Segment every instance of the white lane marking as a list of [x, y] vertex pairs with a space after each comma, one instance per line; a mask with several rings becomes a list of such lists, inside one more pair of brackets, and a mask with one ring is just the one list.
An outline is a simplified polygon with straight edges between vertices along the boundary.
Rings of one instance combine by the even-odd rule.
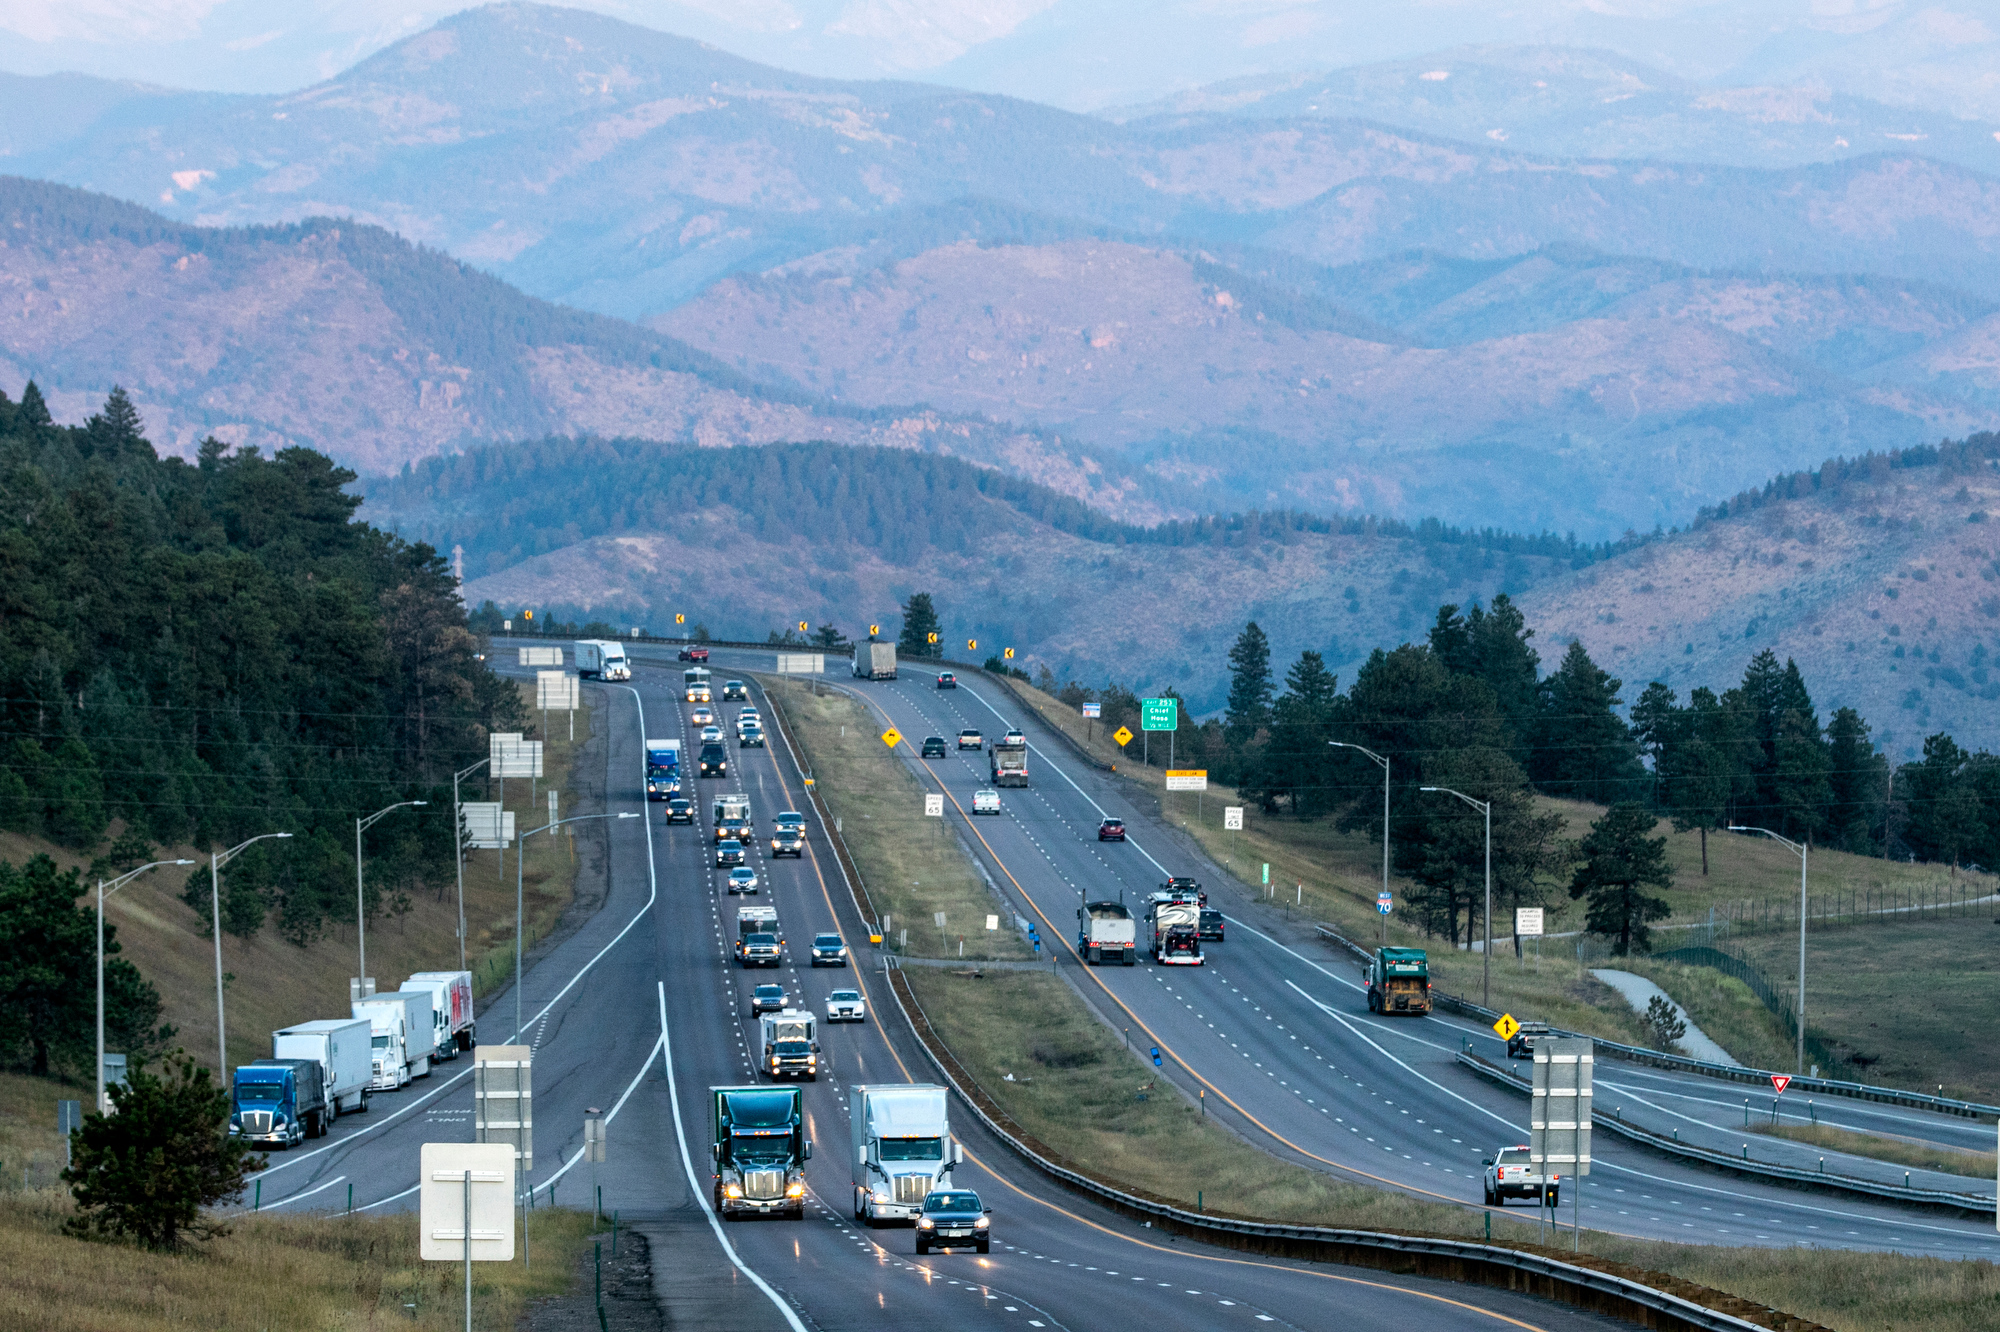
[[271, 1210], [303, 1199], [330, 1188], [346, 1179], [346, 1175], [340, 1175], [312, 1189], [285, 1197], [274, 1202], [267, 1207], [259, 1210]]

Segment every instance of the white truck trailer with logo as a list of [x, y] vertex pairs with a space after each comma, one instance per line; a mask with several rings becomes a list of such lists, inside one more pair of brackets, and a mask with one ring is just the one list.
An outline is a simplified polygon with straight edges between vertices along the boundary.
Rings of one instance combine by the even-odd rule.
[[367, 1110], [372, 1072], [372, 1024], [364, 1017], [312, 1021], [272, 1032], [273, 1059], [313, 1059], [321, 1064], [324, 1096], [330, 1108], [330, 1118], [343, 1113], [359, 1113]]
[[608, 681], [629, 681], [631, 677], [630, 666], [622, 643], [615, 640], [578, 640], [574, 646], [579, 678], [595, 678]]
[[404, 990], [357, 999], [351, 1005], [353, 1017], [367, 1019], [371, 1027], [371, 1090], [394, 1090], [430, 1073], [431, 1034], [433, 1030], [432, 995], [428, 989]]
[[924, 1200], [934, 1188], [947, 1187], [952, 1168], [962, 1160], [962, 1150], [951, 1138], [946, 1089], [935, 1084], [875, 1084], [850, 1087], [851, 1163], [855, 1220], [874, 1226], [886, 1221], [916, 1221]]
[[412, 974], [404, 983], [403, 990], [426, 989], [432, 993], [433, 1025], [435, 1036], [435, 1059], [455, 1060], [460, 1052], [470, 1051], [476, 1047], [476, 1026], [473, 1003], [472, 977], [470, 971], [435, 971]]

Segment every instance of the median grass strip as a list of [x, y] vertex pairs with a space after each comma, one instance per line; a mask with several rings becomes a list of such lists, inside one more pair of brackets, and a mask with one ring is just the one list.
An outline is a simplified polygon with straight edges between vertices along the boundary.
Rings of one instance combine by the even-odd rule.
[[[998, 900], [960, 849], [952, 826], [958, 815], [948, 802], [944, 819], [923, 815], [925, 788], [878, 737], [884, 728], [878, 716], [847, 695], [824, 691], [817, 694], [788, 680], [760, 677], [765, 688], [779, 699], [821, 800], [839, 821], [842, 836], [863, 873], [870, 899], [888, 920], [890, 946], [915, 956], [999, 960], [1034, 956]], [[998, 930], [986, 930], [987, 916], [998, 915]], [[941, 929], [935, 921], [940, 912], [946, 920]]]
[[1888, 1162], [1907, 1167], [1929, 1170], [1992, 1181], [2000, 1164], [1995, 1153], [1958, 1149], [1908, 1138], [1860, 1132], [1828, 1125], [1753, 1124], [1751, 1131], [1829, 1150]]
[[[79, 1240], [62, 1234], [61, 1224], [71, 1213], [67, 1194], [52, 1189], [11, 1196], [0, 1210], [0, 1326], [52, 1332], [147, 1332], [170, 1327], [199, 1327], [208, 1332], [340, 1332], [369, 1328], [446, 1332], [464, 1326], [463, 1267], [450, 1263], [422, 1262], [418, 1256], [418, 1218], [414, 1212], [385, 1217], [263, 1214], [236, 1219], [225, 1237], [172, 1252], [153, 1252], [127, 1244]], [[512, 1328], [533, 1301], [572, 1289], [593, 1227], [590, 1213], [550, 1208], [532, 1215], [533, 1269], [520, 1261], [474, 1264], [474, 1326]]]

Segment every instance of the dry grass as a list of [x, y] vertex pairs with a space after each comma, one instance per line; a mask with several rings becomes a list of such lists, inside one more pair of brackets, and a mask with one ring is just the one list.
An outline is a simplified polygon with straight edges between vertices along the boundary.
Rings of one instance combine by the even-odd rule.
[[57, 1102], [63, 1098], [88, 1103], [92, 1094], [89, 1088], [68, 1086], [56, 1080], [0, 1072], [0, 1195], [18, 1190], [56, 1187], [65, 1162], [64, 1144], [57, 1130]]
[[1907, 1138], [1866, 1133], [1824, 1125], [1776, 1125], [1752, 1123], [1752, 1131], [1843, 1153], [1891, 1162], [1895, 1164], [1993, 1181], [2000, 1163], [1996, 1153], [1958, 1149]]
[[[959, 956], [960, 939], [967, 959], [1018, 959], [1033, 955], [1010, 922], [1011, 912], [997, 900], [962, 851], [953, 832], [951, 810], [943, 820], [923, 816], [923, 787], [881, 741], [879, 718], [849, 696], [823, 691], [819, 696], [791, 681], [759, 676], [764, 688], [780, 701], [821, 799], [840, 822], [841, 835], [862, 873], [875, 910], [891, 918], [890, 937], [895, 942], [908, 930], [907, 953], [924, 957]], [[988, 914], [998, 914], [1002, 927], [989, 933], [984, 925]], [[940, 932], [933, 920], [938, 911], [946, 915], [947, 927]]]
[[[387, 1217], [253, 1216], [234, 1222], [232, 1235], [171, 1254], [68, 1237], [59, 1228], [70, 1212], [67, 1195], [53, 1190], [14, 1195], [0, 1211], [0, 1327], [55, 1332], [147, 1332], [170, 1327], [199, 1327], [208, 1332], [357, 1332], [361, 1329], [412, 1328], [445, 1332], [464, 1325], [462, 1266], [419, 1261], [415, 1213]], [[520, 1261], [474, 1265], [474, 1324], [484, 1328], [512, 1327], [531, 1301], [571, 1289], [593, 1223], [589, 1214], [558, 1209], [536, 1212], [533, 1219], [534, 1268], [527, 1272]]]
[[[269, 923], [248, 941], [225, 934], [222, 947], [231, 1067], [268, 1055], [271, 1031], [307, 1019], [348, 1012], [348, 978], [355, 974], [357, 951], [352, 918], [330, 920], [321, 936], [303, 948], [287, 943]], [[116, 926], [123, 953], [162, 994], [165, 1020], [178, 1028], [177, 1041], [212, 1070], [216, 1055], [214, 955], [205, 915], [190, 908], [179, 895], [187, 871], [171, 867], [134, 879], [107, 902], [106, 921]], [[371, 918], [367, 935], [368, 965], [381, 990], [395, 989], [411, 972], [457, 968], [455, 879], [414, 892], [404, 913]], [[465, 868], [468, 957], [480, 992], [505, 983], [511, 973], [515, 908], [514, 854], [491, 851], [468, 851]], [[542, 836], [529, 842], [523, 880], [530, 943], [554, 929], [575, 892], [575, 850], [570, 838]], [[552, 720], [545, 748], [545, 776], [533, 797], [527, 780], [508, 781], [505, 802], [522, 830], [546, 823], [546, 790], [566, 787], [570, 768], [590, 733], [588, 712], [578, 715], [577, 742], [569, 742], [567, 724]], [[65, 866], [87, 866], [88, 857], [14, 834], [0, 834], [0, 858], [17, 863], [45, 851]], [[162, 848], [160, 856], [198, 859], [197, 873], [207, 875], [205, 854], [192, 848]], [[466, 800], [486, 798], [476, 781], [461, 791]], [[531, 684], [522, 690], [530, 706], [534, 698]], [[79, 900], [81, 906], [94, 907], [94, 895]]]
[[1712, 969], [1644, 958], [1626, 958], [1608, 964], [1652, 980], [1685, 1009], [1693, 1023], [1742, 1062], [1754, 1067], [1778, 1070], [1791, 1068], [1795, 1062], [1794, 1039], [1744, 983]]

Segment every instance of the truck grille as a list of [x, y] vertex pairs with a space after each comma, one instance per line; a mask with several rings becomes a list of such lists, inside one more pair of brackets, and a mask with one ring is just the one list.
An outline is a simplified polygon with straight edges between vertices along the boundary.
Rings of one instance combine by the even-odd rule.
[[914, 1206], [921, 1205], [930, 1190], [932, 1178], [927, 1174], [899, 1174], [894, 1177], [894, 1199], [899, 1204]]
[[242, 1132], [253, 1135], [266, 1135], [272, 1131], [273, 1113], [269, 1111], [252, 1111], [241, 1114]]
[[784, 1190], [784, 1172], [779, 1170], [753, 1170], [744, 1172], [744, 1191], [747, 1198], [760, 1201], [781, 1198]]

